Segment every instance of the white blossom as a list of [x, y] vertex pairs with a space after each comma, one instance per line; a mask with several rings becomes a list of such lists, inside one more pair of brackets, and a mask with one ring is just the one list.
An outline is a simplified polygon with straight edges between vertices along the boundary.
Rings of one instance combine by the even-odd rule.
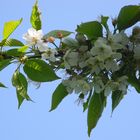
[[125, 31], [120, 31], [122, 32], [112, 35], [112, 33], [109, 34], [108, 39], [111, 46], [113, 50], [125, 48], [123, 47], [125, 46], [129, 43], [129, 39], [125, 33], [123, 32]]
[[105, 41], [100, 38], [95, 42], [94, 46], [95, 45], [96, 46], [92, 47], [92, 49], [90, 51], [93, 56], [99, 56], [100, 58], [100, 59], [104, 60], [109, 57], [111, 56], [112, 52], [112, 50], [110, 46], [105, 44]]
[[67, 51], [64, 57], [64, 63], [66, 67], [66, 68], [70, 69], [69, 68], [73, 66], [77, 66], [78, 65], [79, 57], [79, 53], [77, 52], [71, 52], [70, 50], [68, 51]]
[[39, 42], [37, 46], [39, 51], [42, 52], [46, 51], [47, 49], [48, 51], [48, 44], [44, 42]]
[[23, 39], [26, 40], [27, 44], [32, 45], [34, 45], [40, 42], [42, 42], [42, 40], [41, 40], [43, 36], [43, 34], [42, 30], [37, 30], [33, 28], [29, 28], [31, 29], [28, 29], [27, 34], [26, 32], [23, 36]]
[[56, 49], [46, 48], [47, 49], [43, 52], [41, 56], [42, 56], [42, 59], [47, 59], [53, 62], [57, 61], [56, 60], [56, 57], [55, 56], [57, 53]]
[[102, 77], [96, 76], [98, 77], [95, 77], [93, 82], [94, 86], [94, 90], [96, 93], [100, 93], [102, 90], [103, 92], [103, 90], [105, 86], [101, 78]]
[[102, 69], [103, 71], [104, 67], [104, 62], [102, 60], [101, 61], [99, 57], [90, 57], [86, 62], [92, 69], [91, 73], [92, 73], [96, 72], [94, 73], [99, 74]]

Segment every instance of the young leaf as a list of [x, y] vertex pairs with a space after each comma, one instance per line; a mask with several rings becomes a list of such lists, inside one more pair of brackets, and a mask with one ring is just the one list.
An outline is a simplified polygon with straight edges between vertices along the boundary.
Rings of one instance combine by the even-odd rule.
[[22, 19], [19, 20], [11, 21], [5, 23], [4, 26], [3, 35], [3, 39], [7, 39], [16, 29], [21, 23], [22, 21]]
[[88, 121], [87, 119], [88, 127], [88, 134], [90, 137], [91, 131], [94, 127], [95, 128], [96, 125], [98, 121], [102, 114], [103, 110], [105, 106], [106, 100], [106, 96], [105, 98], [104, 93], [94, 93], [91, 98], [88, 109]]
[[64, 85], [61, 83], [61, 85], [60, 83], [54, 92], [52, 98], [52, 102], [50, 111], [51, 111], [57, 108], [57, 107], [61, 102], [68, 94], [68, 93]]
[[19, 51], [17, 52], [22, 52], [22, 53], [26, 52], [29, 47], [27, 46], [23, 46], [17, 50]]
[[7, 88], [4, 84], [0, 82], [0, 87]]
[[5, 60], [0, 60], [0, 72], [2, 70], [9, 65], [11, 60], [7, 59]]
[[76, 31], [79, 33], [81, 33], [87, 35], [87, 37], [91, 40], [99, 38], [97, 37], [102, 37], [103, 33], [102, 35], [102, 29], [103, 31], [102, 26], [98, 21], [93, 21], [89, 22], [83, 23], [77, 27]]
[[51, 31], [45, 35], [44, 35], [43, 39], [46, 39], [52, 36], [52, 37], [56, 38], [60, 38], [60, 34], [62, 37], [63, 38], [69, 36], [72, 32], [64, 30], [55, 30]]
[[117, 24], [117, 28], [119, 31], [124, 30], [130, 27], [139, 21], [140, 21], [140, 6], [134, 5], [128, 5], [130, 6], [125, 6], [121, 9], [119, 14], [118, 17]]
[[119, 91], [114, 91], [112, 94], [112, 114], [114, 110], [118, 105], [123, 98], [124, 96], [125, 95], [121, 92], [123, 91], [121, 91], [117, 90]]
[[12, 82], [13, 86], [16, 87], [17, 96], [19, 105], [19, 108], [24, 99], [29, 100], [31, 100], [27, 93], [28, 83], [24, 75], [18, 71], [15, 71], [14, 75], [13, 73]]
[[24, 70], [24, 71], [31, 80], [39, 82], [46, 82], [53, 81], [59, 79], [59, 78], [48, 64], [42, 60], [37, 59], [33, 59], [31, 60], [27, 60], [23, 68]]
[[38, 7], [38, 3], [37, 0], [33, 7], [32, 12], [30, 19], [31, 24], [34, 29], [39, 30], [43, 27], [41, 27], [42, 25], [40, 16], [41, 14]]
[[7, 39], [3, 45], [4, 46], [16, 47], [19, 46], [24, 46], [24, 44], [20, 41], [16, 39]]

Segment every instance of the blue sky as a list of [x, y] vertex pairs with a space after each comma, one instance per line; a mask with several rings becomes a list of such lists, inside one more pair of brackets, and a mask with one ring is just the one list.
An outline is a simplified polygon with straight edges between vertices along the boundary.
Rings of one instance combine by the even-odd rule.
[[[10, 88], [6, 89], [0, 89], [0, 140], [42, 140], [87, 140], [125, 140], [123, 139], [132, 140], [140, 140], [140, 132], [139, 134], [140, 126], [139, 122], [140, 114], [139, 108], [140, 104], [140, 97], [132, 87], [130, 89], [124, 99], [115, 111], [111, 118], [111, 103], [109, 98], [108, 101], [108, 105], [104, 112], [102, 117], [99, 122], [96, 128], [93, 130], [90, 139], [87, 135], [86, 112], [84, 114], [82, 111], [82, 106], [78, 106], [74, 103], [76, 99], [76, 95], [69, 95], [56, 110], [52, 112], [48, 112], [50, 108], [51, 98], [52, 93], [55, 89], [58, 83], [57, 82], [42, 84], [41, 88], [36, 90], [32, 84], [29, 88], [29, 93], [35, 102], [36, 103], [28, 102], [24, 102], [19, 111], [17, 108], [17, 102], [16, 98], [15, 89], [11, 85], [11, 76], [16, 66], [11, 66], [0, 73], [0, 81], [4, 83]], [[97, 0], [99, 1], [89, 0], [84, 1], [78, 0], [73, 0], [69, 1], [63, 0], [56, 1], [48, 0], [40, 0], [39, 5], [42, 12], [43, 25], [43, 29], [44, 33], [54, 29], [64, 29], [74, 31], [77, 24], [88, 21], [95, 20], [102, 14], [106, 16], [107, 15], [113, 18], [117, 15], [121, 7], [125, 5], [132, 4], [138, 4], [140, 0], [119, 0], [115, 1], [111, 0], [103, 1], [105, 0]], [[22, 24], [16, 31], [12, 36], [21, 40], [22, 40], [22, 34], [26, 32], [31, 26], [29, 22], [31, 10], [34, 0], [26, 0], [22, 1], [16, 0], [1, 0], [0, 9], [0, 32], [2, 33], [3, 24], [7, 21], [12, 20], [20, 19], [22, 16], [24, 20]]]

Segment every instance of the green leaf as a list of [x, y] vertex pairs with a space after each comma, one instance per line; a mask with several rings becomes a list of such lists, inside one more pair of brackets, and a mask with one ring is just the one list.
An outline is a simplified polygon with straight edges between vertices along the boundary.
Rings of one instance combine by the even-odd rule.
[[87, 99], [87, 100], [83, 105], [83, 112], [85, 112], [88, 108], [89, 102], [91, 98], [92, 92], [92, 90], [91, 90]]
[[64, 30], [55, 30], [51, 31], [45, 35], [44, 35], [43, 39], [45, 39], [49, 38], [49, 37], [60, 38], [59, 35], [60, 33], [62, 36], [62, 38], [69, 36], [72, 32]]
[[93, 21], [89, 22], [83, 23], [77, 27], [76, 31], [79, 33], [85, 34], [90, 40], [97, 39], [98, 37], [102, 37], [103, 33], [102, 35], [102, 29], [103, 31], [102, 26], [98, 21]]
[[135, 75], [131, 73], [131, 74], [126, 75], [128, 76], [128, 81], [131, 85], [131, 86], [135, 88], [138, 93], [140, 93], [140, 79], [139, 81], [136, 77], [136, 75]]
[[109, 28], [107, 22], [109, 18], [108, 16], [101, 16], [101, 23], [105, 28], [108, 32], [109, 30]]
[[22, 47], [18, 49], [18, 53], [19, 52], [25, 53], [28, 49], [30, 47], [26, 46], [22, 46]]
[[27, 93], [28, 83], [24, 75], [18, 71], [15, 71], [14, 75], [13, 73], [12, 82], [13, 86], [16, 87], [17, 96], [19, 105], [18, 106], [19, 108], [24, 99], [29, 100], [31, 100]]
[[112, 92], [112, 114], [114, 110], [118, 105], [123, 98], [124, 96], [125, 95], [121, 92], [123, 91], [118, 91], [120, 90]]
[[5, 23], [4, 26], [3, 35], [3, 39], [7, 39], [16, 29], [21, 23], [22, 21], [22, 19], [19, 20], [11, 21]]
[[67, 37], [63, 39], [63, 43], [69, 47], [74, 47], [74, 48], [79, 46], [79, 45], [78, 41], [72, 38], [68, 37]]
[[50, 111], [51, 111], [57, 108], [57, 107], [61, 102], [68, 94], [68, 93], [64, 85], [61, 83], [61, 85], [60, 83], [54, 92], [52, 96], [52, 102]]
[[3, 45], [4, 47], [4, 45], [6, 41], [6, 39], [3, 39], [0, 43], [1, 48]]
[[38, 3], [37, 0], [33, 7], [32, 12], [30, 19], [31, 24], [34, 29], [39, 30], [42, 28], [42, 25], [40, 16], [41, 14], [38, 7]]
[[0, 71], [7, 67], [10, 63], [11, 65], [10, 61], [12, 60], [7, 59], [5, 60], [0, 60]]
[[13, 48], [15, 49], [11, 49], [6, 52], [7, 55], [10, 56], [18, 57], [23, 55], [23, 53], [19, 51], [17, 50], [19, 49]]
[[124, 30], [130, 27], [135, 24], [139, 21], [140, 21], [140, 6], [134, 5], [130, 5], [128, 6], [124, 6], [120, 11], [119, 16], [118, 14], [117, 28], [119, 31]]
[[7, 88], [4, 84], [0, 82], [0, 87]]
[[18, 91], [16, 91], [17, 95], [18, 103], [18, 107], [19, 109], [22, 104], [24, 100], [24, 97], [21, 96]]
[[91, 98], [88, 109], [88, 121], [87, 119], [88, 125], [88, 134], [90, 137], [91, 131], [94, 127], [95, 128], [96, 125], [98, 121], [102, 114], [103, 110], [105, 106], [106, 100], [106, 96], [105, 98], [104, 93], [94, 93]]
[[23, 68], [24, 70], [24, 71], [31, 80], [39, 82], [46, 82], [53, 81], [59, 79], [59, 78], [48, 64], [42, 60], [37, 59], [33, 59], [31, 60], [27, 60]]
[[16, 39], [7, 39], [3, 45], [4, 46], [16, 47], [19, 46], [24, 46], [24, 44], [20, 41]]

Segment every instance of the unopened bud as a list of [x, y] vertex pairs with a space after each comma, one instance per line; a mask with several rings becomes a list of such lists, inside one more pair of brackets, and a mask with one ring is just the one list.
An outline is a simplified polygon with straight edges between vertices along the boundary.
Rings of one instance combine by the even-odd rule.
[[51, 43], [54, 43], [55, 39], [55, 38], [51, 36], [52, 37], [47, 38], [47, 41]]
[[112, 24], [115, 28], [117, 24], [117, 18], [113, 18], [115, 19], [112, 19]]
[[57, 33], [58, 38], [62, 39], [63, 38], [63, 34], [60, 32]]
[[132, 35], [136, 35], [140, 34], [140, 27], [137, 26], [133, 28]]

